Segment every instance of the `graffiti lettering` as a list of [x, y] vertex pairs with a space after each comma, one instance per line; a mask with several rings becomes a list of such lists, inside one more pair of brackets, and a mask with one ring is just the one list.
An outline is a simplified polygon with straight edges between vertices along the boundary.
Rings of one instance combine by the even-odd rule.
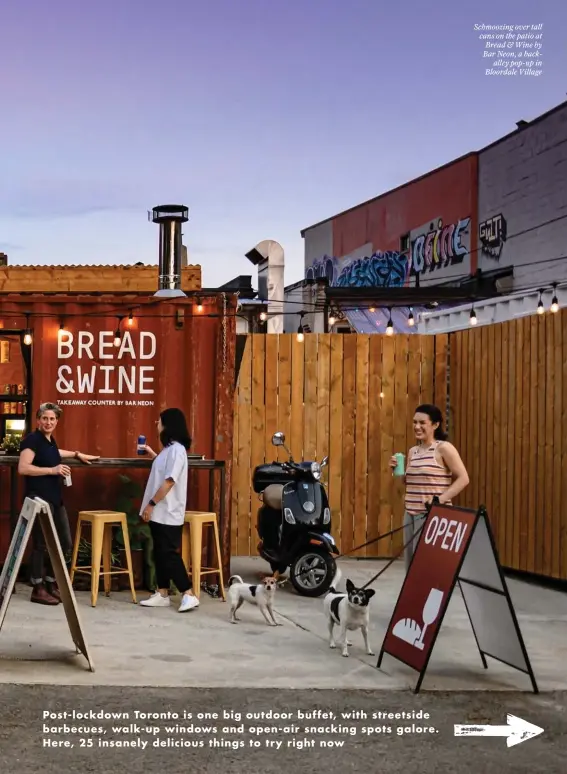
[[480, 224], [479, 227], [479, 239], [481, 243], [481, 249], [484, 254], [496, 259], [500, 257], [504, 244], [507, 238], [507, 224], [502, 214], [498, 214]]
[[381, 252], [377, 251], [368, 257], [351, 260], [334, 258], [327, 256], [315, 261], [306, 271], [306, 279], [317, 279], [326, 278], [330, 286], [343, 287], [403, 287], [408, 276], [408, 257], [394, 251]]
[[470, 218], [465, 218], [454, 224], [443, 226], [443, 220], [439, 219], [436, 228], [417, 237], [412, 243], [410, 263], [410, 270], [412, 274], [418, 274], [427, 271], [432, 271], [462, 262], [468, 253], [468, 248], [462, 244], [462, 238], [466, 233], [470, 223]]

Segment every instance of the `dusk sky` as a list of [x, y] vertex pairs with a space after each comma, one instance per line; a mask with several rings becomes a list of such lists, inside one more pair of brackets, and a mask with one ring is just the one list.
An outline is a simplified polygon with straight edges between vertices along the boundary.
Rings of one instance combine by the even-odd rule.
[[[147, 222], [147, 209], [162, 203], [185, 203], [191, 210], [184, 232], [190, 262], [203, 265], [203, 286], [214, 287], [240, 274], [256, 272], [243, 254], [262, 239], [277, 239], [286, 251], [286, 285], [303, 277], [303, 228], [401, 184], [515, 129], [516, 120], [530, 120], [567, 99], [567, 4], [562, 0], [462, 0], [388, 2], [365, 0], [170, 0], [162, 4], [145, 0], [99, 0], [95, 3], [66, 0], [4, 0], [0, 17], [2, 29], [0, 195], [0, 248], [13, 264], [98, 264], [157, 263], [158, 227]], [[542, 77], [487, 77], [476, 24], [544, 24]]]

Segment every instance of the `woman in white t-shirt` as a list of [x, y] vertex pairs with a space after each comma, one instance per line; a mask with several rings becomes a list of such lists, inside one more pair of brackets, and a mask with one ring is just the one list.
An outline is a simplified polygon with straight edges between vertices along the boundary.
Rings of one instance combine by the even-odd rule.
[[148, 445], [144, 449], [152, 457], [153, 463], [140, 510], [141, 518], [149, 524], [153, 540], [153, 550], [158, 590], [148, 599], [140, 602], [143, 607], [165, 607], [170, 605], [169, 591], [171, 580], [183, 597], [178, 612], [185, 612], [198, 607], [199, 602], [192, 589], [192, 584], [179, 551], [181, 543], [186, 508], [188, 463], [187, 454], [191, 441], [183, 412], [175, 408], [163, 410], [157, 424], [163, 449], [158, 455]]

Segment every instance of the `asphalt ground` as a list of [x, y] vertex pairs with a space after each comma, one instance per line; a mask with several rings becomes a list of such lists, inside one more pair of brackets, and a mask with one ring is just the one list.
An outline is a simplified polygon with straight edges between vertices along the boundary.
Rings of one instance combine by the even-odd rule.
[[[65, 774], [73, 772], [146, 772], [150, 774], [269, 774], [277, 772], [344, 774], [348, 772], [404, 772], [478, 774], [565, 773], [567, 744], [567, 692], [538, 694], [507, 692], [425, 692], [418, 695], [403, 691], [148, 688], [29, 685], [0, 685], [0, 773], [7, 774]], [[454, 724], [505, 725], [508, 712], [543, 728], [544, 733], [508, 749], [505, 737], [454, 737]], [[135, 713], [178, 713], [179, 719], [135, 717]], [[420, 713], [422, 717], [373, 717], [373, 713]], [[129, 713], [129, 717], [110, 719], [95, 717], [99, 713]], [[258, 718], [246, 717], [247, 713], [271, 713]], [[111, 746], [107, 743], [132, 743], [137, 746]], [[285, 664], [274, 663], [274, 669], [285, 669]], [[58, 714], [76, 712], [88, 717]], [[289, 717], [276, 717], [276, 713], [289, 713]]]

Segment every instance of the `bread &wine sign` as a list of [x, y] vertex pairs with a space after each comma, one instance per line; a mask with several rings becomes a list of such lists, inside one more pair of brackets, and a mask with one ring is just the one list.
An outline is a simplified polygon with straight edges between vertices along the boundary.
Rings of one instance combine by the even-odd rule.
[[157, 348], [157, 340], [154, 333], [147, 331], [125, 331], [115, 342], [115, 333], [111, 329], [94, 332], [83, 330], [76, 331], [58, 330], [57, 357], [58, 365], [56, 387], [59, 405], [120, 406], [152, 406], [155, 389], [155, 359]]

